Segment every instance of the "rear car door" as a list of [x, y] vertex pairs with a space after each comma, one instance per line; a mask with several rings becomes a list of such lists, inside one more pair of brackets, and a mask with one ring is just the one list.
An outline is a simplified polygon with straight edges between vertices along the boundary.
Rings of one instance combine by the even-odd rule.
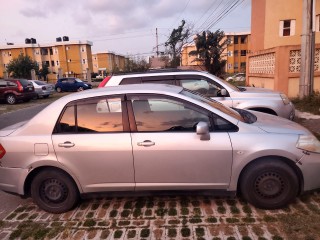
[[130, 191], [134, 190], [134, 175], [131, 139], [127, 120], [126, 107], [123, 102], [123, 96], [113, 96], [94, 98], [70, 103], [65, 108], [55, 128], [52, 138], [58, 161], [73, 173], [79, 181], [84, 192], [95, 192], [121, 190], [126, 191]]
[[130, 124], [132, 128], [132, 140], [134, 160], [136, 188], [138, 190], [168, 190], [191, 189], [225, 189], [229, 184], [231, 173], [232, 158], [231, 143], [227, 132], [212, 132], [210, 141], [202, 141], [195, 131], [197, 123], [201, 121], [207, 122], [212, 129], [214, 129], [213, 123], [210, 112], [197, 106], [179, 99], [163, 95], [129, 95]]

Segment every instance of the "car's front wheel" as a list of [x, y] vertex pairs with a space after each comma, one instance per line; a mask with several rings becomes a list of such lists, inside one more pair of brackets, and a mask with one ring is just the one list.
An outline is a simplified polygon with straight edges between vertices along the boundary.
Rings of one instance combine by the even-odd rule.
[[299, 187], [299, 182], [296, 174], [290, 166], [280, 160], [271, 158], [264, 158], [248, 166], [241, 175], [240, 184], [240, 190], [243, 197], [249, 202], [258, 208], [269, 209], [275, 209], [283, 207], [289, 203], [298, 195]]
[[48, 212], [55, 213], [62, 213], [67, 211], [73, 208], [77, 204], [79, 197], [79, 193], [76, 185], [72, 179], [65, 173], [61, 171], [53, 169], [48, 169], [40, 172], [35, 176], [32, 182], [31, 189], [31, 194], [34, 202], [42, 209]]
[[78, 91], [83, 91], [85, 89], [82, 87], [78, 87], [77, 91], [80, 92]]
[[16, 97], [14, 96], [16, 95], [10, 94], [6, 96], [6, 102], [11, 105], [15, 104], [17, 101]]
[[56, 90], [58, 93], [62, 92], [62, 89], [59, 87], [57, 87]]

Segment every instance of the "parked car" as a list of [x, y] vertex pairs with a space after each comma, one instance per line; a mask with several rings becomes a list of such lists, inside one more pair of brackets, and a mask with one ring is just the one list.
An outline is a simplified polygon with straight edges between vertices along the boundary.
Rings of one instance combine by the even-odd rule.
[[247, 201], [260, 208], [273, 209], [285, 206], [301, 193], [320, 187], [320, 142], [305, 128], [292, 121], [268, 114], [240, 109], [232, 109], [218, 102], [177, 86], [158, 84], [138, 84], [97, 89], [69, 95], [57, 100], [28, 121], [13, 125], [0, 131], [0, 190], [26, 196], [31, 195], [35, 203], [41, 208], [49, 212], [58, 213], [67, 211], [74, 207], [82, 194], [113, 191], [188, 190], [219, 190], [230, 194], [241, 193]]
[[79, 78], [70, 77], [68, 78], [64, 78], [58, 79], [57, 83], [55, 85], [55, 89], [57, 92], [68, 91], [81, 91], [89, 89], [93, 88], [92, 87], [92, 85], [88, 83], [86, 83], [79, 79]]
[[161, 70], [141, 73], [116, 75], [106, 77], [99, 85], [99, 87], [107, 87], [127, 84], [146, 83], [163, 83], [180, 86], [199, 93], [216, 100], [228, 106], [242, 109], [253, 110], [275, 115], [289, 119], [293, 119], [295, 115], [295, 111], [294, 106], [285, 94], [278, 92], [262, 88], [244, 87], [237, 87], [213, 75], [206, 72], [190, 70], [177, 70], [173, 71]]
[[42, 98], [47, 98], [54, 93], [54, 85], [43, 81], [37, 80], [29, 80], [33, 85], [37, 94], [37, 98], [44, 97]]
[[2, 79], [4, 80], [0, 80], [0, 100], [4, 100], [9, 104], [14, 104], [18, 102], [19, 101], [23, 101], [27, 102], [36, 97], [36, 94], [33, 86], [28, 80], [24, 79]]
[[245, 73], [238, 73], [234, 75], [227, 78], [226, 80], [229, 81], [237, 81], [235, 82], [240, 81], [245, 81], [246, 79]]

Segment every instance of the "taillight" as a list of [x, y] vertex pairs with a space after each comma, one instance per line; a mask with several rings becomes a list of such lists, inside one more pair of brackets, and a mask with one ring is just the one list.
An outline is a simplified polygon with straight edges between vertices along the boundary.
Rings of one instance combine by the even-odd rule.
[[113, 76], [106, 76], [108, 77], [104, 78], [102, 82], [100, 82], [100, 85], [99, 83], [98, 88], [104, 87], [111, 78]]
[[44, 86], [43, 85], [42, 90], [46, 90], [46, 87]]
[[3, 157], [6, 153], [6, 152], [3, 146], [0, 144], [0, 159], [4, 158]]
[[23, 87], [19, 81], [17, 81], [18, 89], [20, 92], [23, 92]]

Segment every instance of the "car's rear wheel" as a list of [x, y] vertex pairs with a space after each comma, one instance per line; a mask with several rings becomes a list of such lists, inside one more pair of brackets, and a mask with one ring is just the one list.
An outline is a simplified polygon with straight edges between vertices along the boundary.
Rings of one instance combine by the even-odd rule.
[[6, 96], [6, 102], [11, 105], [16, 103], [17, 101], [16, 97], [14, 96], [16, 95], [10, 94]]
[[51, 169], [42, 171], [35, 176], [32, 182], [31, 189], [31, 194], [34, 201], [40, 208], [48, 212], [55, 213], [62, 213], [67, 211], [73, 208], [77, 204], [79, 197], [79, 193], [76, 185], [72, 179], [65, 173], [58, 170]]
[[283, 207], [289, 203], [298, 195], [299, 187], [299, 183], [297, 175], [291, 167], [285, 163], [277, 159], [264, 158], [248, 166], [241, 175], [240, 184], [240, 190], [243, 197], [249, 202], [258, 208], [269, 209], [275, 209]]
[[62, 89], [59, 87], [57, 87], [56, 90], [58, 93], [62, 92]]

